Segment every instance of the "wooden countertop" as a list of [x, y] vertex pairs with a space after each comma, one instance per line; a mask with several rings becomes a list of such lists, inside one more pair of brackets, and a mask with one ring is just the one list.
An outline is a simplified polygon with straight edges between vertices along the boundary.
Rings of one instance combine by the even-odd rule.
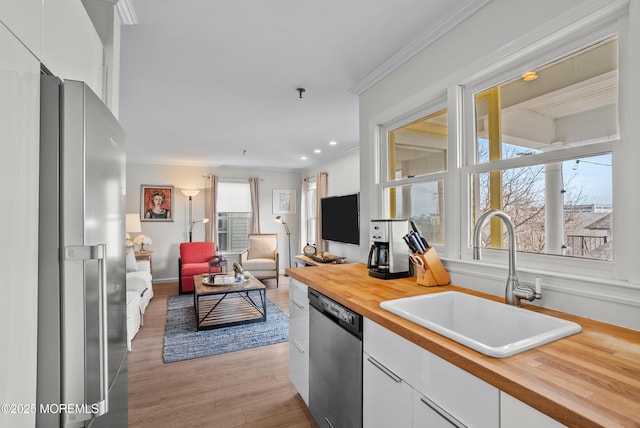
[[383, 280], [370, 277], [364, 264], [355, 263], [286, 269], [287, 274], [381, 325], [502, 390], [566, 425], [572, 427], [640, 427], [640, 332], [527, 304], [526, 308], [579, 323], [583, 328], [582, 332], [549, 344], [503, 359], [488, 357], [382, 309], [378, 306], [381, 301], [449, 290], [460, 291], [500, 301], [505, 301], [490, 295], [454, 286], [423, 287], [416, 284], [414, 278]]

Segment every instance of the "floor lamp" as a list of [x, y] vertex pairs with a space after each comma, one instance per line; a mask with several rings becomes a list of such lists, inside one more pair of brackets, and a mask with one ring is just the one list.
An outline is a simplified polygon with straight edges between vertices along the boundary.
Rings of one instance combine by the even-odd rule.
[[195, 223], [202, 222], [203, 224], [209, 221], [208, 217], [201, 220], [193, 221], [192, 218], [192, 197], [197, 195], [201, 191], [198, 189], [181, 189], [182, 193], [189, 198], [189, 242], [192, 242], [192, 233], [193, 227]]
[[209, 222], [209, 219], [207, 218], [203, 218], [203, 219], [191, 222], [190, 227], [190, 232], [189, 230], [190, 238], [190, 243], [191, 241], [193, 227], [196, 223], [203, 222], [201, 223], [205, 224]]
[[275, 216], [275, 221], [282, 223], [285, 228], [288, 238], [288, 266], [290, 269], [291, 265], [291, 246], [290, 231], [287, 225], [282, 216]]

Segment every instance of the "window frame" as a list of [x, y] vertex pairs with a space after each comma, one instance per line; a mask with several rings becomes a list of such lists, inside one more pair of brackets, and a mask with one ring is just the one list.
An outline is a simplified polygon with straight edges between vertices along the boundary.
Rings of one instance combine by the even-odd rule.
[[[216, 227], [216, 243], [223, 242], [220, 238], [220, 234], [222, 229], [220, 227], [221, 214], [225, 213], [239, 213], [248, 214], [247, 220], [248, 222], [248, 233], [246, 237], [246, 241], [248, 246], [248, 234], [251, 233], [251, 227], [253, 214], [251, 211], [247, 212], [237, 211], [217, 211], [216, 214], [217, 218], [215, 220], [218, 227]], [[237, 184], [246, 185], [250, 193], [249, 185], [249, 181], [245, 181], [228, 179], [226, 180], [220, 180], [218, 184], [219, 187], [226, 184]], [[230, 229], [226, 231], [227, 239], [226, 244], [229, 245], [232, 241], [231, 237], [232, 237]], [[227, 249], [220, 249], [220, 251], [233, 253], [234, 252], [240, 252], [236, 249], [225, 248]], [[220, 207], [219, 201], [216, 201], [218, 207]], [[231, 216], [226, 216], [229, 222]], [[217, 197], [220, 198], [220, 193], [219, 191]], [[229, 226], [227, 224], [227, 229]], [[250, 199], [249, 204], [250, 206]]]
[[[485, 69], [476, 76], [462, 83], [458, 88], [462, 104], [462, 137], [459, 143], [461, 162], [459, 169], [462, 184], [460, 188], [460, 260], [472, 260], [473, 209], [472, 205], [473, 191], [471, 180], [472, 174], [530, 166], [608, 153], [612, 154], [612, 203], [614, 207], [613, 252], [615, 258], [611, 261], [603, 261], [545, 254], [537, 254], [518, 252], [518, 269], [532, 273], [551, 270], [560, 274], [608, 279], [621, 279], [626, 277], [627, 267], [626, 259], [623, 255], [628, 242], [620, 231], [625, 230], [628, 225], [625, 214], [630, 207], [624, 196], [625, 184], [616, 165], [625, 155], [628, 130], [626, 120], [626, 101], [624, 96], [627, 84], [626, 47], [628, 43], [626, 20], [615, 14], [606, 22], [596, 28], [580, 29], [571, 34], [564, 31], [547, 41], [521, 50], [506, 60]], [[484, 163], [477, 163], [476, 146], [475, 95], [488, 89], [502, 84], [522, 74], [523, 72], [560, 59], [614, 36], [618, 37], [618, 119], [619, 133], [618, 138], [592, 144]], [[504, 264], [507, 256], [505, 250], [483, 249], [483, 260], [487, 263]]]
[[308, 188], [304, 200], [304, 235], [303, 241], [306, 243], [317, 245], [315, 237], [315, 225], [317, 221], [317, 212], [316, 208], [317, 202], [317, 185], [315, 177], [309, 177], [307, 182]]
[[[409, 113], [398, 117], [377, 127], [378, 141], [377, 148], [379, 155], [377, 178], [378, 176], [382, 216], [386, 217], [390, 216], [391, 211], [386, 194], [391, 188], [429, 183], [436, 183], [441, 179], [444, 184], [444, 212], [447, 213], [448, 202], [447, 193], [450, 188], [449, 182], [452, 174], [452, 159], [455, 159], [455, 146], [452, 142], [452, 133], [451, 128], [452, 120], [450, 110], [449, 96], [442, 94]], [[406, 178], [390, 179], [390, 150], [389, 133], [426, 117], [439, 113], [445, 109], [448, 116], [447, 159], [445, 171], [430, 173]], [[445, 247], [449, 237], [449, 222], [445, 222], [444, 237], [444, 243], [434, 243], [434, 247], [440, 248]]]

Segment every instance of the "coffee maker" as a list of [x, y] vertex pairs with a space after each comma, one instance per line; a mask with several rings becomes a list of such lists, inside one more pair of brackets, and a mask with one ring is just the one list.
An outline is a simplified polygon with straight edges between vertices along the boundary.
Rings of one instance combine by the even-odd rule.
[[370, 230], [370, 239], [372, 243], [369, 254], [367, 266], [368, 270], [370, 276], [382, 279], [390, 279], [401, 278], [410, 276], [409, 269], [409, 257], [407, 246], [402, 237], [409, 232], [409, 227], [408, 220], [400, 219], [383, 219], [381, 220], [372, 220]]

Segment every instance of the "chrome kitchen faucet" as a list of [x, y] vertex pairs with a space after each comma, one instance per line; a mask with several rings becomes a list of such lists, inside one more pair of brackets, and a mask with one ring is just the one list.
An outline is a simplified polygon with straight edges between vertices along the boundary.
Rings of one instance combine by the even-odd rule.
[[509, 269], [505, 292], [505, 299], [507, 304], [517, 306], [521, 306], [521, 298], [530, 301], [541, 298], [541, 295], [532, 288], [527, 286], [520, 286], [516, 272], [516, 240], [515, 227], [510, 217], [502, 211], [498, 210], [489, 210], [482, 214], [477, 221], [474, 230], [474, 236], [473, 259], [480, 260], [481, 256], [480, 239], [480, 233], [484, 225], [488, 219], [494, 216], [501, 218], [506, 225], [509, 238]]

